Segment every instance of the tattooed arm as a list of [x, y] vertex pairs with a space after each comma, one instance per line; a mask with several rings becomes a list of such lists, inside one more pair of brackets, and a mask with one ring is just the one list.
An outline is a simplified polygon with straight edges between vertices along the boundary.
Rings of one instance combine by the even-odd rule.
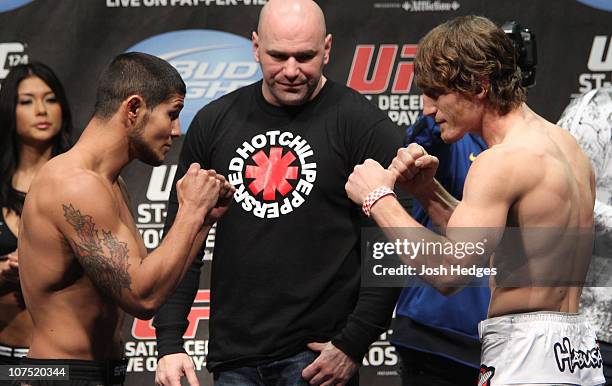
[[175, 223], [157, 249], [147, 256], [137, 234], [121, 218], [119, 209], [121, 197], [112, 191], [108, 183], [99, 176], [85, 173], [79, 177], [79, 186], [68, 186], [61, 196], [61, 218], [58, 226], [71, 247], [75, 257], [101, 293], [112, 299], [125, 311], [141, 319], [151, 318], [155, 310], [175, 288], [204, 241], [210, 227], [203, 225], [208, 212], [216, 205], [221, 190], [224, 195], [231, 195], [233, 191], [225, 180], [211, 171], [203, 171], [195, 163], [177, 184], [177, 191], [179, 195], [179, 209]]

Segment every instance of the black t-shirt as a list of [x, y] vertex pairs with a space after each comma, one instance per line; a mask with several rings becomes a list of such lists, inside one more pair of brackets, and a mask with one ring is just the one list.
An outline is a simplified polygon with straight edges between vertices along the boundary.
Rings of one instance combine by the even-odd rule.
[[[211, 276], [211, 306], [208, 369], [216, 371], [282, 358], [304, 350], [308, 342], [329, 340], [359, 363], [368, 347], [385, 328], [390, 318], [398, 293], [396, 289], [360, 288], [360, 229], [364, 221], [360, 209], [348, 199], [344, 186], [354, 166], [371, 157], [387, 167], [403, 141], [400, 131], [383, 113], [361, 95], [345, 86], [329, 81], [312, 101], [300, 107], [281, 108], [271, 105], [263, 98], [261, 81], [231, 93], [204, 107], [195, 117], [185, 138], [176, 177], [181, 178], [191, 163], [197, 162], [224, 175], [237, 189], [232, 207], [218, 222]], [[186, 316], [198, 287], [200, 262], [196, 262], [178, 290], [158, 312], [155, 319], [160, 356], [182, 350], [182, 334], [187, 325]], [[166, 229], [173, 223], [177, 209], [176, 191], [173, 187], [170, 199]]]

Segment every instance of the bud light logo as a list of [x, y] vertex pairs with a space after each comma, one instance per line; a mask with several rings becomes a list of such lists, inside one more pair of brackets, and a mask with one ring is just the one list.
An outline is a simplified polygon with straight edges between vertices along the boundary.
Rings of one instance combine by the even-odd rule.
[[10, 11], [25, 5], [33, 1], [34, 0], [4, 0], [0, 1], [0, 12], [5, 12]]
[[612, 11], [612, 1], [608, 0], [577, 0], [581, 3], [592, 7], [597, 9], [609, 11]]
[[149, 38], [131, 47], [126, 51], [138, 51], [158, 56], [172, 64], [181, 75], [187, 86], [185, 106], [180, 116], [181, 131], [185, 133], [198, 110], [212, 101], [239, 88], [252, 83], [261, 79], [261, 72], [258, 64], [253, 60], [251, 40], [230, 33], [210, 30], [182, 30], [162, 34]]

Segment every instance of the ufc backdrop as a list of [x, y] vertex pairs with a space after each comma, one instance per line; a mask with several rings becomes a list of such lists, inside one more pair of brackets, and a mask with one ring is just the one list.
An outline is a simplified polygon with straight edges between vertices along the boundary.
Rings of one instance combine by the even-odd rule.
[[[86, 125], [93, 111], [96, 80], [102, 70], [116, 54], [132, 50], [148, 52], [170, 61], [182, 75], [187, 85], [186, 106], [180, 117], [182, 130], [186, 130], [195, 113], [208, 102], [261, 77], [258, 65], [252, 59], [250, 36], [264, 0], [0, 0], [0, 81], [5, 78], [11, 66], [33, 60], [44, 61], [57, 72], [67, 91], [77, 129], [75, 139]], [[366, 95], [396, 123], [399, 131], [414, 122], [421, 109], [421, 100], [413, 79], [413, 61], [418, 41], [428, 31], [439, 23], [459, 15], [473, 14], [484, 15], [499, 23], [514, 19], [535, 33], [538, 47], [537, 85], [529, 91], [529, 105], [553, 123], [573, 96], [612, 81], [612, 1], [608, 0], [515, 0], [511, 1], [473, 0], [398, 1], [388, 0], [332, 0], [319, 2], [326, 15], [328, 31], [333, 34], [331, 60], [324, 73], [330, 78], [342, 82]], [[131, 192], [133, 212], [147, 248], [155, 248], [161, 240], [167, 202], [182, 142], [180, 137], [175, 143], [165, 165], [153, 169], [135, 161], [122, 172]], [[193, 359], [202, 384], [212, 385], [212, 377], [205, 371], [210, 307], [209, 275], [214, 241], [214, 231], [207, 241], [200, 289], [190, 314], [185, 347]], [[149, 385], [153, 383], [156, 360], [155, 332], [150, 322], [128, 319], [125, 324], [126, 354], [129, 360], [127, 385]], [[387, 342], [391, 330], [374, 344], [365, 358], [361, 370], [361, 385], [399, 385], [398, 360], [393, 347]]]

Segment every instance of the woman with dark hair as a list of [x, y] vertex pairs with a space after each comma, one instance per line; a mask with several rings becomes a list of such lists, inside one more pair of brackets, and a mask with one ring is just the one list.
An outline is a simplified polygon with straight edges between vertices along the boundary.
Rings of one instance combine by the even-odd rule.
[[35, 62], [13, 67], [0, 88], [0, 299], [0, 364], [17, 364], [22, 356], [26, 356], [32, 331], [32, 321], [25, 307], [19, 283], [17, 241], [20, 218], [25, 196], [35, 175], [42, 165], [54, 156], [69, 149], [72, 123], [70, 110], [63, 87], [54, 72], [47, 66], [41, 63]]

